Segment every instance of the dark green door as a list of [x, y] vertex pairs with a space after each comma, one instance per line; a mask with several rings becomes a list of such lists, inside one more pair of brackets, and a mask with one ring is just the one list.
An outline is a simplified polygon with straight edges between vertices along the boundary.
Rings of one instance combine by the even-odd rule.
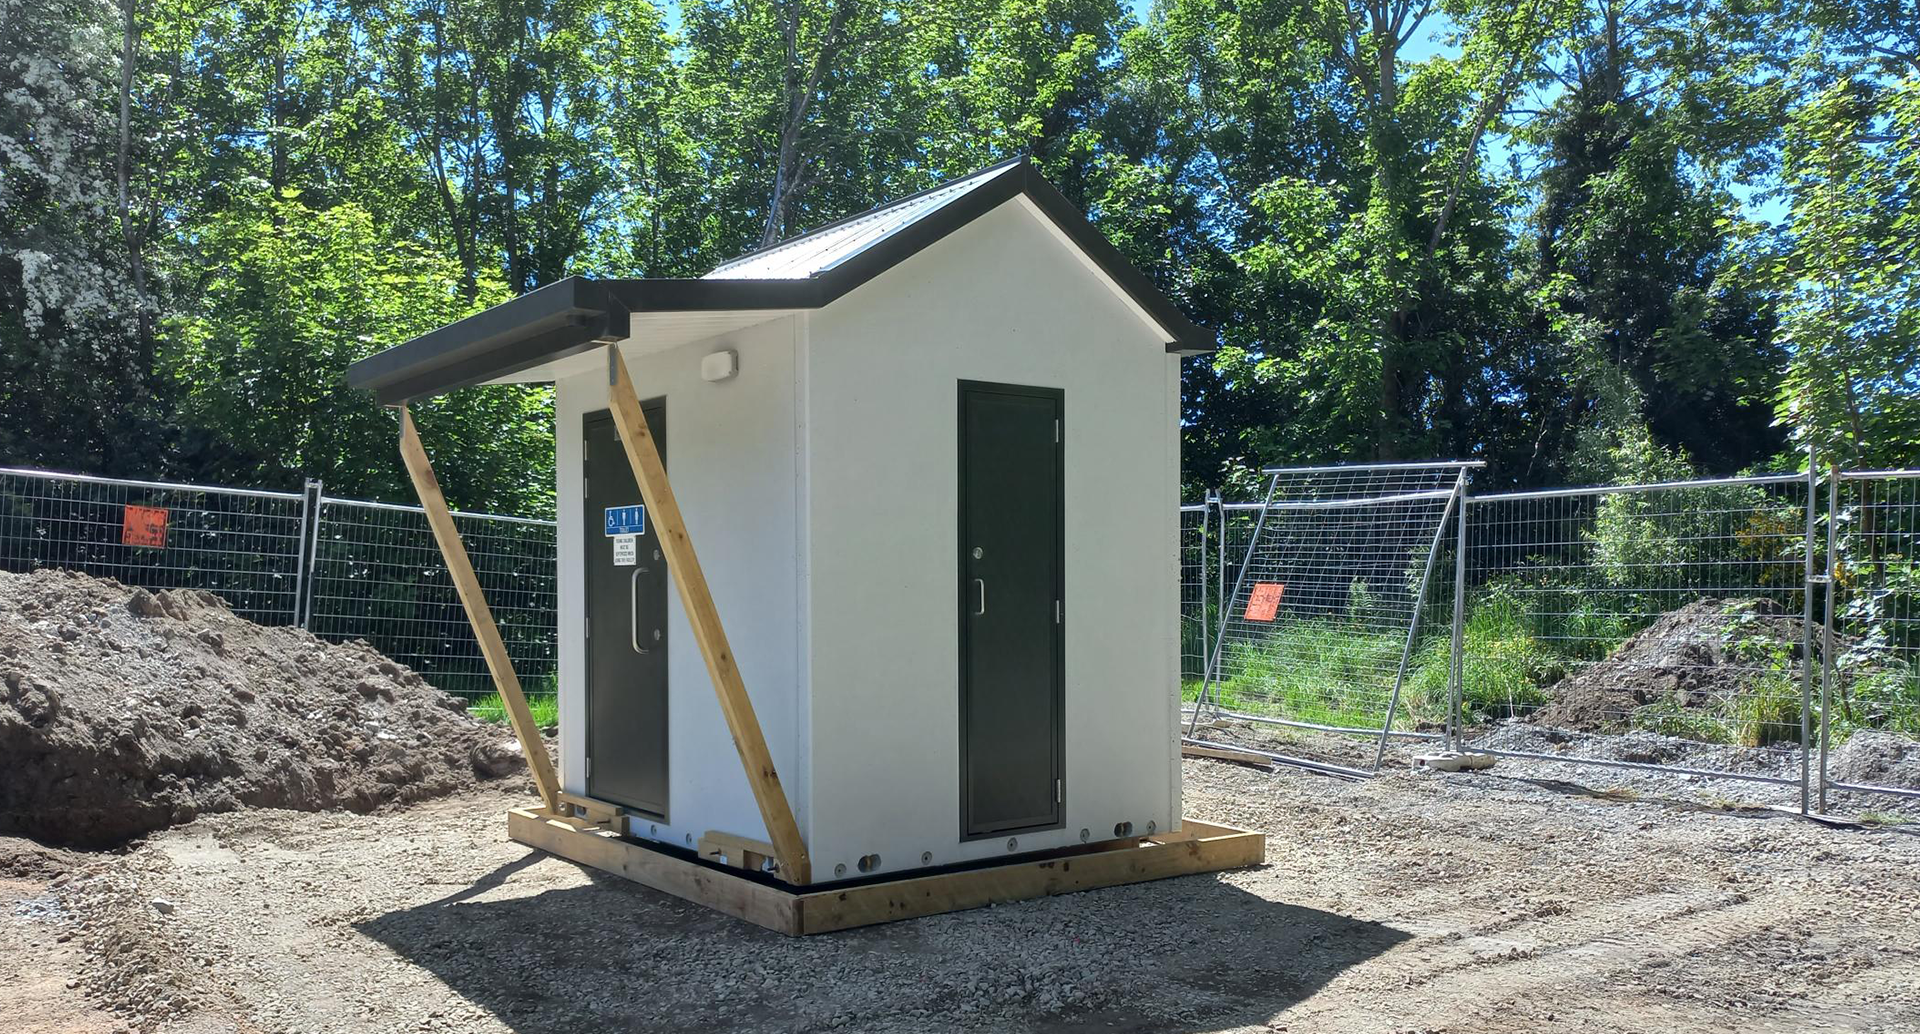
[[[603, 411], [584, 417], [584, 441], [588, 683], [587, 790], [590, 797], [626, 806], [665, 820], [668, 808], [668, 680], [666, 622], [668, 574], [651, 520], [634, 510], [642, 499], [610, 414]], [[663, 453], [666, 445], [664, 399], [642, 406], [648, 425]]]
[[1063, 393], [1053, 389], [961, 382], [959, 396], [961, 808], [963, 836], [982, 837], [1061, 825], [1063, 800], [1064, 646]]

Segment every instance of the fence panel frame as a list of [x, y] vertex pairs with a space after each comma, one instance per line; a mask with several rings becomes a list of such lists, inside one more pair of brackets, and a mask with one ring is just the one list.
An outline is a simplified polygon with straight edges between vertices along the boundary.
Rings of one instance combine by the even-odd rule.
[[[200, 589], [220, 595], [239, 616], [267, 625], [295, 623], [300, 577], [294, 555], [305, 518], [301, 494], [209, 485], [115, 478], [28, 468], [0, 467], [0, 545], [0, 569], [29, 571], [43, 567], [71, 569], [149, 589]], [[125, 524], [130, 506], [153, 506], [167, 511], [163, 546], [128, 544]], [[36, 487], [25, 491], [9, 489], [13, 481]], [[17, 528], [26, 534], [6, 534]]]
[[[1894, 533], [1866, 529], [1850, 539], [1841, 539], [1838, 533], [1846, 503], [1852, 502], [1862, 513], [1894, 508], [1910, 512], [1907, 519], [1920, 525], [1920, 468], [1898, 468], [1894, 469], [1834, 470], [1830, 482], [1826, 583], [1828, 588], [1823, 627], [1823, 655], [1817, 784], [1819, 811], [1826, 812], [1830, 790], [1920, 799], [1920, 788], [1833, 780], [1829, 771], [1834, 692], [1840, 677], [1835, 660], [1844, 615], [1836, 613], [1835, 599], [1843, 589], [1843, 568], [1851, 550], [1860, 548], [1860, 536], [1887, 536]], [[1911, 489], [1898, 497], [1896, 503], [1871, 503], [1862, 495], [1849, 500], [1843, 491], [1847, 483], [1864, 486], [1878, 482], [1891, 482]], [[1908, 650], [1913, 656], [1905, 662], [1920, 680], [1920, 649], [1895, 646], [1894, 651]], [[1920, 545], [1920, 526], [1907, 531], [1909, 549]], [[1901, 612], [1892, 620], [1920, 624], [1920, 614]], [[1870, 548], [1869, 555], [1876, 555], [1878, 550]], [[1917, 558], [1906, 556], [1908, 564]]]
[[[1810, 462], [1807, 472], [1697, 479], [1624, 485], [1589, 486], [1471, 495], [1467, 511], [1513, 502], [1622, 496], [1753, 486], [1796, 486], [1804, 495], [1796, 508], [1804, 513], [1805, 531], [1798, 537], [1803, 554], [1797, 590], [1801, 596], [1801, 686], [1798, 725], [1801, 732], [1799, 748], [1801, 774], [1795, 778], [1683, 766], [1553, 754], [1482, 744], [1472, 745], [1472, 751], [1493, 755], [1573, 765], [1648, 771], [1798, 787], [1802, 814], [1811, 810], [1808, 773], [1813, 752], [1811, 740], [1812, 593], [1817, 585], [1813, 562], [1818, 494], [1817, 466]], [[1675, 611], [1680, 607], [1666, 607], [1653, 620]]]

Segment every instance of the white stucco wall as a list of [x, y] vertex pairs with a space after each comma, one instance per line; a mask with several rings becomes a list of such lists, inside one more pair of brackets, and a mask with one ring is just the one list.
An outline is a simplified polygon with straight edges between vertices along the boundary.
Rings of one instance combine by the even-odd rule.
[[[799, 597], [797, 350], [803, 341], [801, 320], [788, 318], [652, 355], [638, 338], [623, 345], [641, 399], [666, 398], [666, 462], [673, 487], [777, 767], [804, 824], [807, 798], [801, 751], [806, 726], [799, 702], [804, 674]], [[634, 822], [633, 833], [685, 846], [710, 829], [759, 838], [766, 834], [676, 592], [669, 595], [669, 823]], [[605, 373], [599, 369], [557, 381], [557, 490], [562, 783], [570, 792], [585, 793], [585, 672], [581, 426], [583, 414], [607, 408]], [[699, 378], [699, 359], [722, 348], [739, 352], [739, 374], [725, 382], [707, 383]]]
[[815, 738], [806, 777], [813, 794], [804, 826], [817, 880], [876, 852], [883, 872], [951, 862], [1006, 854], [1006, 838], [964, 842], [960, 839], [957, 614], [957, 381], [976, 380], [1061, 388], [1065, 397], [1066, 642], [1064, 828], [1018, 836], [1019, 852], [1078, 843], [1084, 826], [1096, 840], [1110, 838], [1117, 822], [1169, 830], [1178, 817], [1176, 568], [1179, 365], [1152, 331], [1017, 198], [807, 318], [803, 369], [806, 523], [812, 548], [805, 586], [811, 613], [810, 719]]

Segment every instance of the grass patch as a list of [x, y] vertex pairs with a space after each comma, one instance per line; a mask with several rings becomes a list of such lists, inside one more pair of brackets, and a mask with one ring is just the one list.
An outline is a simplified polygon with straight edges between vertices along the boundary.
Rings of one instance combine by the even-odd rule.
[[[544, 729], [558, 725], [558, 704], [556, 694], [535, 692], [527, 695], [527, 704], [537, 726]], [[469, 715], [480, 720], [493, 723], [504, 723], [508, 720], [504, 703], [496, 692], [480, 698], [470, 703], [467, 710]]]
[[1757, 679], [1743, 690], [1732, 702], [1734, 737], [1742, 746], [1763, 747], [1776, 742], [1799, 742], [1801, 738], [1801, 693], [1794, 680], [1783, 674], [1767, 674]]
[[[1638, 707], [1632, 713], [1629, 721], [1632, 728], [1651, 732], [1661, 735], [1715, 744], [1729, 744], [1733, 738], [1722, 715], [1715, 711], [1699, 708], [1689, 708], [1671, 697]], [[1797, 723], [1797, 707], [1794, 717]]]
[[[1462, 706], [1464, 721], [1477, 722], [1527, 714], [1550, 702], [1545, 687], [1565, 676], [1567, 660], [1538, 639], [1529, 629], [1524, 607], [1512, 596], [1496, 590], [1474, 607], [1463, 627]], [[1436, 719], [1445, 717], [1449, 695], [1451, 636], [1433, 636], [1422, 645], [1409, 678], [1409, 707], [1415, 714]]]
[[1261, 643], [1235, 643], [1229, 648], [1223, 669], [1227, 677], [1214, 687], [1218, 700], [1226, 709], [1281, 716], [1296, 721], [1346, 727], [1366, 727], [1380, 722], [1405, 639], [1401, 635], [1371, 631], [1340, 619], [1310, 619], [1286, 623]]

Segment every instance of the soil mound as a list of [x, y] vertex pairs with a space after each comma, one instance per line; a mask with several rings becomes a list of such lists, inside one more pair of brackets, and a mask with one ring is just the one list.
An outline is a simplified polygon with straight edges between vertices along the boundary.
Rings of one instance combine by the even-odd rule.
[[0, 573], [0, 831], [81, 847], [104, 847], [201, 814], [249, 807], [362, 812], [442, 795], [525, 768], [511, 735], [467, 716], [461, 702], [364, 643], [329, 644], [295, 628], [259, 626], [236, 616], [216, 596], [195, 590], [148, 591], [71, 572], [46, 570], [28, 574]]
[[1687, 708], [1710, 708], [1724, 703], [1746, 689], [1772, 665], [1780, 674], [1797, 679], [1801, 661], [1802, 620], [1767, 598], [1699, 600], [1667, 613], [1623, 642], [1608, 657], [1547, 688], [1554, 701], [1531, 716], [1534, 723], [1578, 731], [1618, 731], [1634, 708], [1661, 701]]
[[1866, 785], [1920, 789], [1920, 743], [1895, 734], [1876, 730], [1861, 730], [1853, 733], [1844, 744], [1836, 748], [1830, 760], [1830, 773], [1835, 781]]

